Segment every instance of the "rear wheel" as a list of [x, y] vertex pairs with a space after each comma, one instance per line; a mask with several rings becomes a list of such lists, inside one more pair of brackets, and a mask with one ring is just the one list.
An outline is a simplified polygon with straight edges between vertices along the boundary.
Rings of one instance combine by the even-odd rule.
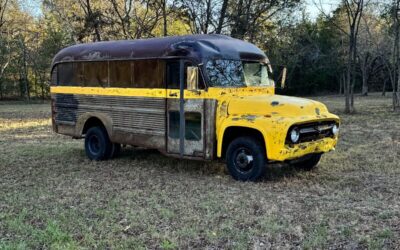
[[117, 143], [112, 143], [112, 149], [111, 149], [109, 157], [108, 157], [109, 159], [114, 158], [118, 156], [121, 150], [121, 144]]
[[227, 163], [227, 167], [230, 173], [234, 179], [244, 181], [255, 181], [259, 179], [264, 175], [266, 167], [266, 159], [265, 152], [264, 148], [259, 141], [251, 137], [240, 137], [233, 140], [228, 147], [226, 155]]
[[89, 159], [98, 161], [107, 159], [112, 155], [113, 151], [113, 145], [110, 140], [108, 136], [108, 134], [105, 128], [103, 127], [97, 126], [89, 129], [88, 130], [85, 137], [85, 147], [86, 155], [87, 155]]
[[294, 163], [290, 164], [296, 168], [301, 169], [306, 171], [310, 171], [315, 168], [316, 168], [321, 158], [322, 154], [315, 154], [311, 155], [304, 160]]

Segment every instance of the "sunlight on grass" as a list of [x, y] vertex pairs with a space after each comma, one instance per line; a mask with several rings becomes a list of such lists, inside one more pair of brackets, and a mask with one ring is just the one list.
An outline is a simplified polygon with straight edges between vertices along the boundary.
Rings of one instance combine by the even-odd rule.
[[51, 125], [51, 119], [37, 119], [35, 120], [31, 120], [25, 121], [27, 120], [16, 121], [10, 120], [12, 121], [6, 120], [0, 120], [0, 130], [1, 132], [5, 132], [8, 130], [19, 129], [35, 127], [43, 126], [47, 126]]

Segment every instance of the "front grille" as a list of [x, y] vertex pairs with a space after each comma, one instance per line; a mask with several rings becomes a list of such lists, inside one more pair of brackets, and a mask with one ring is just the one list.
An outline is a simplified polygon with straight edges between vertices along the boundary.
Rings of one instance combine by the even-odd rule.
[[332, 128], [336, 123], [337, 127], [339, 125], [334, 121], [324, 121], [322, 122], [317, 122], [304, 124], [296, 125], [291, 126], [288, 132], [286, 139], [286, 144], [293, 144], [290, 139], [290, 132], [291, 132], [293, 128], [298, 128], [300, 132], [300, 137], [298, 143], [314, 141], [328, 137], [334, 137], [333, 133], [332, 132]]

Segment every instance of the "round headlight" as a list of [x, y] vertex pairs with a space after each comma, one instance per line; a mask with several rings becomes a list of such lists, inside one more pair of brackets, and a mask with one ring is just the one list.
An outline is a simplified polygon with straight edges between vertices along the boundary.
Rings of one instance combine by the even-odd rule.
[[296, 128], [295, 128], [291, 130], [290, 134], [290, 138], [293, 143], [297, 143], [298, 142], [300, 137], [300, 133], [298, 129]]
[[332, 128], [332, 131], [333, 135], [336, 135], [334, 136], [338, 135], [339, 131], [339, 127], [335, 124]]

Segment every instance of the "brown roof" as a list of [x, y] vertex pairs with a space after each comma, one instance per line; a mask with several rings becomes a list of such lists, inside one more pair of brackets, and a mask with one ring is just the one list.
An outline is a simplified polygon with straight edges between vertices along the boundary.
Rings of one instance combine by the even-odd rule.
[[193, 59], [198, 63], [203, 62], [207, 59], [215, 59], [219, 58], [230, 59], [260, 60], [266, 58], [265, 54], [253, 44], [227, 36], [221, 35], [188, 35], [184, 36], [175, 36], [160, 38], [112, 41], [100, 42], [74, 45], [63, 49], [53, 58], [53, 66], [58, 63], [69, 61], [86, 61], [109, 60], [122, 60], [152, 58], [161, 58], [180, 57], [184, 56]]

